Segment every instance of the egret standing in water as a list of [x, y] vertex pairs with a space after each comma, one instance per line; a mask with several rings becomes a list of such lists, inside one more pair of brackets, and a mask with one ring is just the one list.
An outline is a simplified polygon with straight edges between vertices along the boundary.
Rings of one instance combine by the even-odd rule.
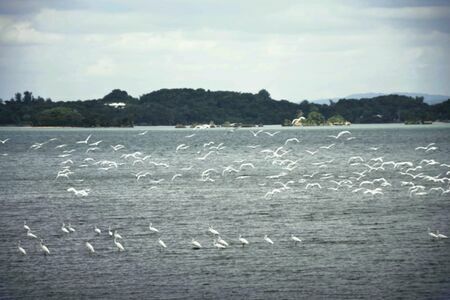
[[37, 236], [36, 235], [32, 233], [30, 229], [28, 229], [27, 232], [27, 237], [33, 238], [37, 239]]
[[44, 243], [43, 245], [43, 239], [41, 239], [40, 243], [40, 247], [41, 249], [44, 254], [45, 255], [49, 255], [50, 253], [49, 249], [48, 248]]
[[159, 233], [159, 230], [152, 226], [152, 223], [149, 224], [149, 229], [150, 231], [155, 233]]
[[87, 248], [90, 252], [91, 253], [95, 253], [95, 250], [93, 246], [88, 242], [85, 243], [85, 244]]
[[64, 233], [68, 234], [69, 233], [70, 233], [68, 229], [65, 227], [65, 223], [63, 221], [61, 229], [63, 232]]
[[217, 242], [227, 247], [229, 246], [229, 244], [219, 236], [218, 235]]
[[119, 252], [124, 251], [125, 251], [124, 247], [123, 246], [120, 242], [117, 241], [117, 237], [115, 237], [114, 240], [114, 242], [116, 246], [117, 247]]
[[117, 230], [114, 230], [114, 234], [113, 235], [115, 239], [122, 239], [122, 237], [118, 232], [117, 234]]
[[191, 244], [193, 245], [192, 248], [195, 249], [201, 249], [202, 247], [200, 243], [194, 239], [192, 239]]
[[240, 235], [239, 236], [239, 240], [242, 245], [243, 248], [244, 246], [249, 244], [248, 240], [244, 238]]
[[70, 222], [69, 223], [67, 227], [70, 232], [73, 233], [76, 231], [72, 226]]
[[160, 239], [158, 239], [158, 242], [162, 250], [162, 248], [167, 248], [166, 244], [164, 243], [165, 242]]
[[273, 245], [274, 243], [266, 234], [264, 237], [264, 240], [268, 243]]
[[208, 231], [214, 235], [219, 235], [219, 232], [216, 230], [211, 226], [209, 226]]
[[293, 235], [291, 235], [291, 240], [293, 240], [295, 245], [296, 244], [298, 243], [296, 242], [302, 242], [302, 240], [297, 237]]
[[214, 239], [213, 244], [213, 246], [219, 249], [225, 249], [226, 247], [226, 246], [220, 243], [218, 243], [216, 239]]
[[24, 248], [22, 247], [21, 246], [21, 242], [19, 239], [18, 245], [18, 249], [22, 255], [27, 255], [27, 254]]
[[24, 225], [23, 228], [28, 231], [31, 231], [30, 227], [26, 224], [26, 221], [24, 221]]
[[101, 234], [101, 230], [95, 225], [94, 230], [99, 236]]

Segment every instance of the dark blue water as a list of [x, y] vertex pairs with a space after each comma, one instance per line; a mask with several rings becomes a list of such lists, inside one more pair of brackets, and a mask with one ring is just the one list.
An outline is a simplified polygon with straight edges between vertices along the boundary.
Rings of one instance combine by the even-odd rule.
[[[46, 129], [0, 128], [0, 140], [11, 139], [0, 145], [0, 267], [0, 299], [80, 298], [195, 299], [209, 298], [232, 299], [366, 298], [421, 298], [448, 299], [450, 295], [450, 240], [429, 237], [428, 229], [450, 235], [450, 194], [449, 190], [450, 152], [450, 126], [428, 126], [374, 125], [339, 128], [293, 128], [263, 127], [264, 131], [276, 134], [272, 137], [262, 131], [255, 136], [248, 129], [217, 129], [201, 130], [161, 128], [117, 129]], [[220, 251], [213, 246], [213, 237], [207, 230], [211, 224], [231, 246]], [[24, 220], [51, 251], [49, 256], [43, 255], [38, 240], [28, 238], [23, 227]], [[125, 252], [119, 252], [108, 232], [109, 225], [120, 233]], [[88, 196], [79, 197], [66, 190], [70, 187], [87, 190]], [[102, 140], [94, 150], [85, 151], [96, 146], [75, 143], [92, 134], [88, 144]], [[55, 178], [65, 165], [70, 166], [70, 178]], [[77, 231], [68, 235], [60, 229], [63, 222], [71, 224]], [[193, 237], [204, 247], [194, 251], [190, 244]], [[251, 243], [243, 249], [238, 239], [240, 234]], [[95, 254], [90, 254], [85, 246], [87, 240], [95, 247]], [[336, 139], [329, 136], [344, 130], [351, 131]], [[151, 223], [161, 231], [153, 235], [147, 226]], [[19, 240], [28, 255], [22, 256], [17, 247]], [[167, 249], [160, 251], [158, 237], [167, 244]], [[125, 148], [114, 152], [111, 145], [123, 144]], [[290, 238], [292, 234], [303, 240], [296, 245]], [[272, 246], [263, 240], [266, 234], [275, 242]], [[39, 149], [29, 148], [36, 143], [44, 143]], [[94, 231], [94, 225], [103, 231], [99, 236]], [[180, 144], [185, 144], [188, 148], [175, 151]], [[137, 180], [136, 174], [149, 173]], [[434, 143], [426, 149], [414, 149]], [[122, 155], [136, 153], [135, 158]], [[312, 155], [305, 151], [318, 151]]]

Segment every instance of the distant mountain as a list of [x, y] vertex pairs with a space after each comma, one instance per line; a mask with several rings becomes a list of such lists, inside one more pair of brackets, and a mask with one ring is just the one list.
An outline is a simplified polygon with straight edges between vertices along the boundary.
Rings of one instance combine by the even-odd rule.
[[333, 101], [333, 105], [321, 105], [308, 101], [294, 103], [284, 100], [271, 99], [269, 92], [263, 89], [256, 94], [227, 91], [213, 91], [200, 89], [177, 88], [179, 89], [162, 89], [145, 94], [137, 98], [131, 96], [125, 91], [116, 89], [102, 98], [82, 101], [56, 102], [40, 97], [34, 98], [31, 92], [17, 93], [10, 100], [0, 101], [0, 125], [65, 126], [82, 126], [87, 127], [149, 125], [167, 125], [205, 123], [212, 121], [217, 124], [233, 123], [254, 124], [290, 124], [290, 120], [301, 115], [317, 125], [328, 119], [344, 119], [353, 123], [380, 123], [409, 122], [413, 123], [438, 120], [443, 121], [450, 120], [450, 100], [432, 105], [423, 102], [421, 98], [399, 95], [384, 95], [371, 98], [357, 99], [358, 95]]
[[450, 96], [442, 95], [438, 95], [422, 93], [414, 93], [400, 92], [397, 92], [393, 93], [364, 93], [352, 94], [344, 98], [349, 99], [367, 99], [385, 95], [391, 95], [395, 94], [398, 95], [402, 95], [410, 97], [422, 97], [424, 98], [424, 102], [430, 104], [430, 105], [434, 104], [441, 103], [449, 99], [450, 99]]
[[328, 105], [330, 104], [330, 100], [336, 102], [341, 99], [369, 99], [381, 96], [390, 95], [398, 95], [412, 97], [412, 98], [419, 97], [424, 97], [424, 102], [431, 105], [441, 103], [449, 99], [450, 99], [450, 96], [443, 95], [439, 95], [420, 93], [394, 92], [396, 93], [358, 93], [349, 95], [345, 97], [338, 97], [322, 99], [308, 100], [310, 102], [321, 105], [325, 104]]

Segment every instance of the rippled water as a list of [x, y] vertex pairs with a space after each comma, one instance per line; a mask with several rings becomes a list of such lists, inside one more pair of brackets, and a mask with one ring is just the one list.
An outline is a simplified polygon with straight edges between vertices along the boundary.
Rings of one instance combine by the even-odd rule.
[[[0, 128], [0, 139], [11, 138], [0, 146], [0, 240], [0, 299], [31, 298], [106, 298], [170, 299], [233, 298], [281, 299], [318, 298], [433, 298], [448, 299], [450, 295], [450, 240], [435, 240], [428, 235], [427, 228], [450, 235], [450, 199], [448, 175], [450, 160], [450, 126], [430, 126], [374, 125], [339, 128], [293, 128], [263, 127], [266, 132], [281, 131], [272, 137], [261, 131], [256, 137], [247, 129], [220, 129], [200, 130], [163, 128], [107, 129], [48, 129]], [[27, 238], [23, 225], [24, 220], [50, 249], [51, 255], [44, 257], [37, 240]], [[213, 238], [208, 232], [209, 223], [231, 244], [223, 250], [214, 249]], [[120, 232], [126, 252], [119, 252], [107, 232], [109, 226]], [[55, 177], [67, 159], [72, 159], [70, 179]], [[89, 144], [102, 139], [99, 149], [87, 152], [89, 145], [76, 143], [90, 135]], [[90, 190], [87, 197], [78, 197], [66, 190], [71, 187]], [[76, 233], [66, 234], [61, 231], [62, 222], [70, 223], [76, 228]], [[120, 156], [137, 152], [136, 157], [152, 156], [141, 162]], [[241, 233], [251, 244], [243, 249], [237, 240]], [[223, 171], [228, 165], [238, 170], [241, 163], [251, 163], [238, 172]], [[192, 237], [204, 246], [199, 250], [191, 250]], [[87, 240], [95, 247], [96, 254], [89, 254], [85, 246]], [[431, 143], [437, 148], [427, 151], [414, 149]], [[102, 159], [120, 164], [108, 170], [99, 169], [108, 166]], [[151, 234], [148, 228], [150, 221], [162, 234]], [[17, 246], [19, 240], [29, 254], [21, 256]], [[292, 233], [304, 241], [296, 245], [289, 239]], [[330, 137], [343, 130], [351, 131], [337, 139]], [[125, 149], [114, 151], [109, 145], [124, 144]], [[158, 237], [169, 247], [160, 252]], [[135, 176], [141, 171], [150, 173], [138, 181]], [[412, 191], [406, 182], [424, 187]], [[383, 194], [370, 195], [367, 189], [377, 189]], [[40, 149], [29, 149], [34, 143], [44, 143]], [[275, 244], [268, 245], [263, 238], [267, 234]], [[98, 237], [94, 231], [95, 224], [103, 231]], [[282, 146], [275, 157], [266, 149], [275, 150]], [[190, 148], [175, 150], [179, 144], [185, 144]], [[351, 156], [362, 156], [364, 163], [355, 158], [349, 162]], [[361, 177], [356, 173], [373, 168]], [[300, 142], [292, 141], [285, 144], [288, 138], [297, 138]], [[307, 152], [319, 149], [313, 156]], [[380, 179], [372, 184], [362, 182]], [[266, 193], [278, 189], [272, 196]], [[220, 146], [218, 151], [209, 147]]]

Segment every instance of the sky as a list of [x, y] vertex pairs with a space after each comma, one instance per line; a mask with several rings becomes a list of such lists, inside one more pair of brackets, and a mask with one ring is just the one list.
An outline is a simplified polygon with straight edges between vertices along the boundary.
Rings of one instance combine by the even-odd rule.
[[0, 0], [0, 98], [9, 99], [17, 92], [30, 91], [37, 95], [58, 100], [98, 99], [117, 87], [136, 97], [161, 88], [198, 88], [256, 93], [262, 89], [267, 89], [273, 98], [294, 101], [343, 97], [355, 93], [378, 92], [417, 92], [450, 95], [450, 1], [413, 1], [361, 0], [357, 1], [243, 0], [141, 0], [94, 0], [40, 0]]

